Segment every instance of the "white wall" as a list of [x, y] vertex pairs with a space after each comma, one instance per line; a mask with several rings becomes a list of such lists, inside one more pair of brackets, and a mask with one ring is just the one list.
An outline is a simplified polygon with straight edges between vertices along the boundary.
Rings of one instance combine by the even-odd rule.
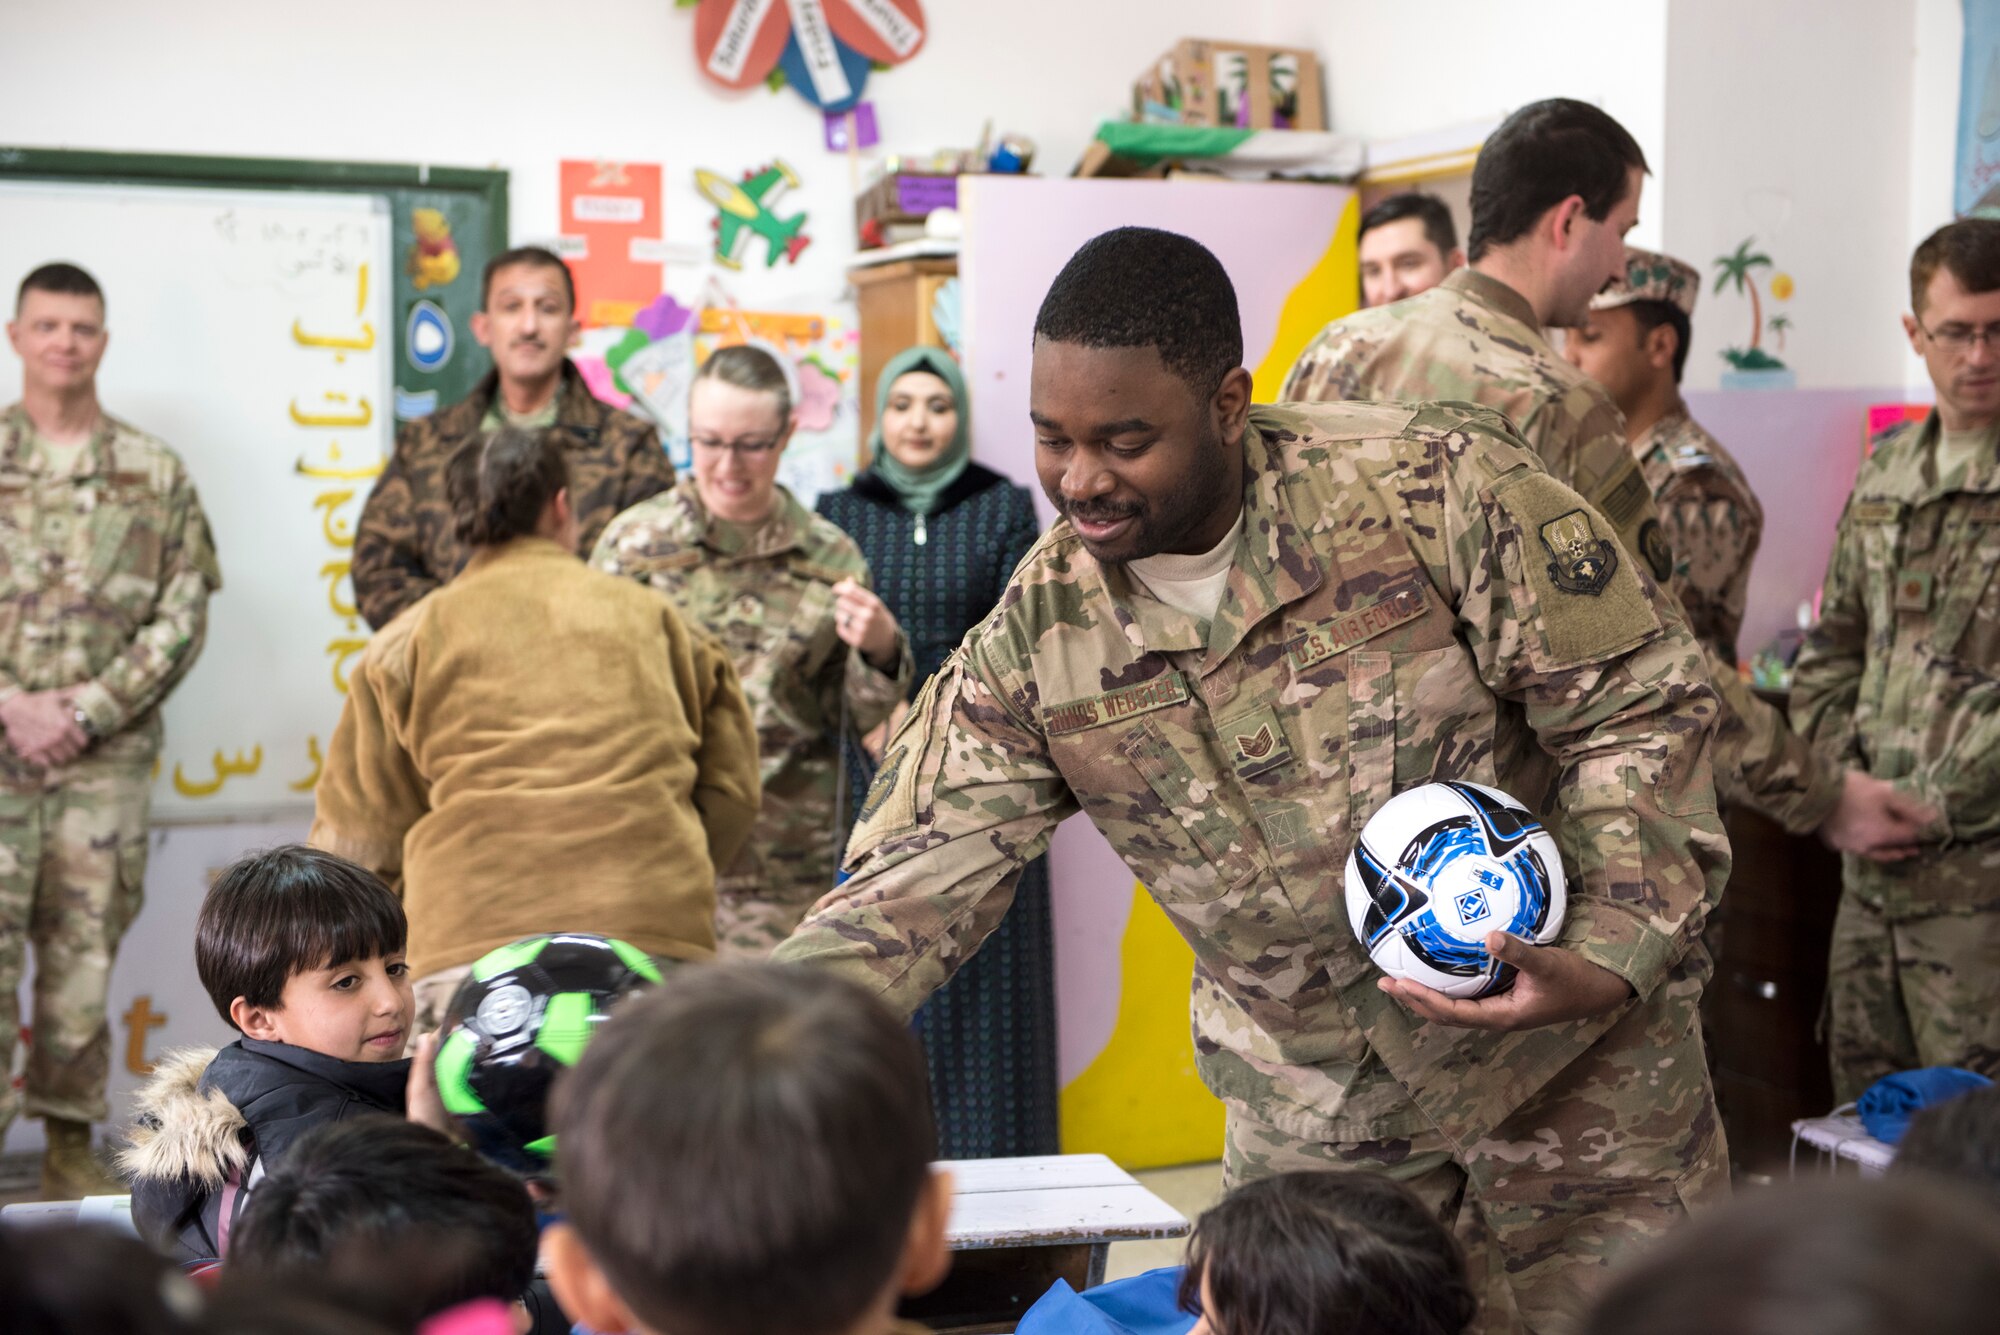
[[[1714, 388], [1725, 366], [1720, 350], [1749, 340], [1749, 298], [1712, 290], [1713, 261], [1751, 234], [1777, 267], [1759, 274], [1767, 319], [1780, 305], [1793, 320], [1781, 357], [1796, 371], [1799, 388], [1895, 386], [1904, 378], [1899, 324], [1909, 241], [1914, 0], [1672, 0], [1668, 20], [1666, 174], [1674, 183], [1665, 214], [1664, 246], [1710, 275], [1697, 309], [1686, 386], [1693, 391]], [[1770, 300], [1768, 279], [1780, 270], [1796, 280], [1795, 294], [1784, 304]]]
[[[1907, 255], [1926, 235], [1953, 218], [1956, 141], [1962, 68], [1963, 15], [1962, 0], [1915, 0], [1910, 137], [1907, 182]], [[1934, 393], [1922, 360], [1903, 344], [1903, 383], [1911, 401], [1929, 401]]]
[[1343, 132], [1383, 139], [1503, 115], [1527, 103], [1552, 96], [1574, 97], [1605, 107], [1635, 136], [1653, 168], [1634, 239], [1638, 244], [1657, 244], [1670, 173], [1662, 169], [1668, 119], [1664, 62], [1669, 0], [1516, 0], [1504, 5], [1478, 0], [1263, 0], [1262, 37], [1272, 43], [1314, 47], [1325, 64], [1332, 126]]
[[[27, 146], [364, 160], [505, 168], [512, 173], [512, 229], [517, 240], [551, 235], [556, 227], [558, 161], [566, 156], [664, 162], [668, 239], [706, 243], [714, 211], [692, 188], [695, 167], [736, 174], [781, 155], [803, 178], [789, 205], [807, 209], [812, 243], [795, 268], [750, 266], [729, 284], [749, 307], [838, 294], [854, 245], [848, 160], [824, 150], [821, 116], [792, 91], [728, 94], [696, 72], [692, 11], [663, 0], [586, 0], [562, 6], [523, 0], [436, 0], [421, 7], [389, 0], [355, 0], [329, 7], [232, 0], [188, 0], [177, 5], [105, 0], [91, 4], [0, 4], [0, 142]], [[1148, 0], [1144, 7], [1034, 0], [995, 4], [933, 0], [928, 44], [908, 65], [869, 78], [886, 148], [907, 152], [973, 144], [985, 120], [1035, 139], [1043, 172], [1065, 175], [1101, 119], [1119, 114], [1137, 71], [1180, 36], [1210, 28], [1215, 8], [1199, 0]]]

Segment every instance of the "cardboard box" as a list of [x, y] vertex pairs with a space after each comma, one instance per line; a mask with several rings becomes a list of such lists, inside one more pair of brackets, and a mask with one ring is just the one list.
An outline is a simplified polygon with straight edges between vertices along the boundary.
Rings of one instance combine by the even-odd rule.
[[1139, 78], [1133, 89], [1133, 119], [1161, 123], [1258, 129], [1325, 130], [1326, 126], [1320, 68], [1314, 53], [1305, 49], [1261, 46], [1238, 42], [1191, 38], [1180, 41]]

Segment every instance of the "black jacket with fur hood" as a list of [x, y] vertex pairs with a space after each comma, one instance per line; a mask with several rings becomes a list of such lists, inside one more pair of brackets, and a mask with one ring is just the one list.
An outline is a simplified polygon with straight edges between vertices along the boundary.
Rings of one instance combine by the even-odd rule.
[[403, 1116], [410, 1061], [364, 1063], [344, 1061], [292, 1045], [243, 1038], [221, 1049], [184, 1048], [165, 1055], [136, 1100], [137, 1118], [118, 1163], [131, 1179], [133, 1222], [143, 1238], [182, 1261], [220, 1258], [224, 1254], [230, 1229], [256, 1183], [300, 1136], [319, 1125], [371, 1111]]

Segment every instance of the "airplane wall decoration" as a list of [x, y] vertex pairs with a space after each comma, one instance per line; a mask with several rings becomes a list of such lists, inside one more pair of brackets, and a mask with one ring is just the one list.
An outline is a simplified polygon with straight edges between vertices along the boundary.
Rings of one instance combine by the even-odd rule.
[[717, 262], [731, 269], [742, 269], [743, 252], [753, 235], [766, 241], [766, 265], [773, 268], [781, 257], [794, 261], [811, 240], [803, 233], [806, 217], [803, 212], [784, 220], [778, 217], [772, 206], [777, 195], [800, 184], [796, 174], [783, 160], [775, 160], [763, 170], [744, 174], [740, 184], [713, 172], [696, 169], [696, 185], [701, 194], [717, 208], [715, 254]]

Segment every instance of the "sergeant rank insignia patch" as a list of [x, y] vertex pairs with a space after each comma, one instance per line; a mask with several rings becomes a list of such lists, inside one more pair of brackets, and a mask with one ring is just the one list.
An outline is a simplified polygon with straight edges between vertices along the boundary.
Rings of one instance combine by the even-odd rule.
[[1617, 567], [1617, 551], [1611, 542], [1596, 537], [1587, 514], [1581, 510], [1573, 510], [1540, 526], [1539, 537], [1552, 558], [1547, 567], [1549, 576], [1557, 588], [1570, 593], [1598, 595], [1605, 589]]
[[1218, 731], [1222, 740], [1230, 748], [1233, 767], [1242, 778], [1251, 778], [1288, 763], [1292, 755], [1282, 727], [1271, 709], [1264, 707], [1230, 723], [1219, 724]]

